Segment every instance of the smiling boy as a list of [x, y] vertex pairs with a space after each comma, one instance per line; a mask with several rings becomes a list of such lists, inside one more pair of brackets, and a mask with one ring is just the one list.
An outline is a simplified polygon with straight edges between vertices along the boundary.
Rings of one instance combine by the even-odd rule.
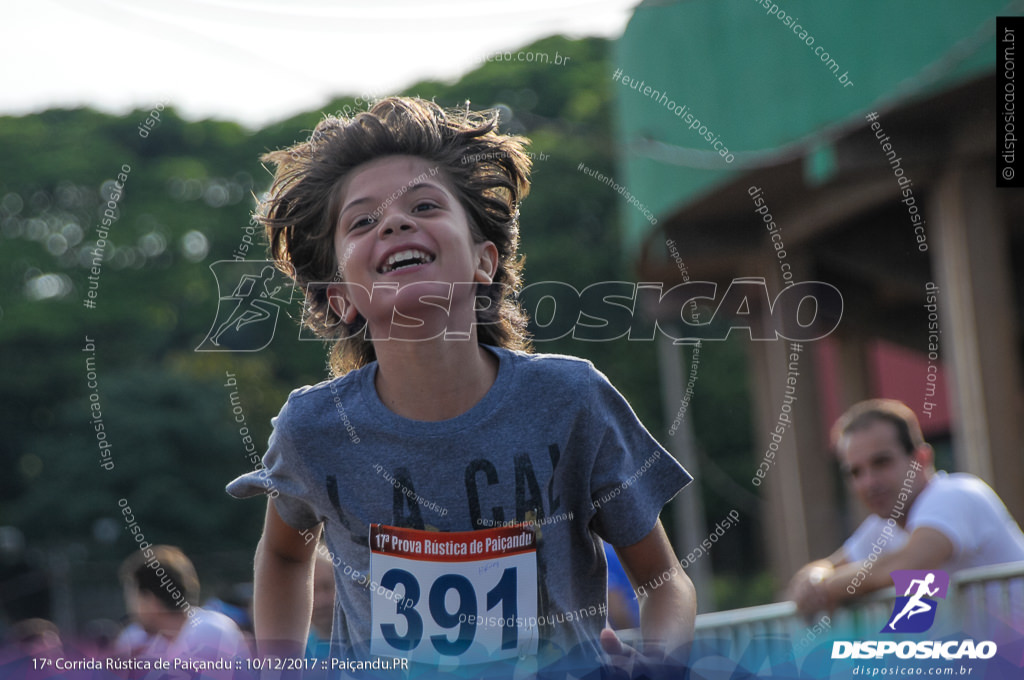
[[[521, 265], [517, 253], [519, 204], [528, 192], [529, 161], [522, 138], [497, 135], [494, 112], [447, 111], [417, 98], [387, 98], [352, 119], [326, 118], [306, 143], [266, 155], [278, 168], [263, 214], [273, 257], [305, 291], [306, 323], [332, 343], [333, 380], [294, 391], [276, 419], [263, 470], [239, 477], [227, 489], [239, 498], [273, 491], [256, 557], [255, 626], [262, 653], [293, 654], [301, 648], [310, 622], [312, 560], [321, 528], [336, 572], [337, 592], [331, 654], [354, 658], [389, 656], [438, 665], [533, 658], [540, 667], [567, 653], [592, 663], [625, 662], [632, 653], [605, 626], [607, 573], [600, 538], [612, 543], [636, 587], [674, 569], [676, 576], [640, 599], [644, 656], [658, 658], [692, 638], [696, 598], [658, 520], [661, 507], [692, 479], [647, 432], [622, 396], [590, 363], [575, 358], [526, 353], [525, 316], [509, 292], [519, 289]], [[622, 490], [609, 503], [594, 505], [614, 488]], [[636, 474], [653, 457], [652, 470]]]

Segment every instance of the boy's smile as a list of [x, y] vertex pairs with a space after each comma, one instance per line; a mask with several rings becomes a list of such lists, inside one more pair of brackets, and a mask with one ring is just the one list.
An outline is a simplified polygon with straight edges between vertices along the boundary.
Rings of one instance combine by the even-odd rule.
[[[393, 155], [367, 162], [352, 172], [340, 188], [340, 213], [335, 229], [335, 252], [339, 262], [345, 253], [344, 281], [372, 291], [378, 285], [370, 298], [360, 296], [350, 299], [341, 287], [330, 293], [335, 311], [347, 322], [354, 320], [357, 312], [367, 319], [374, 337], [389, 337], [373, 331], [390, 329], [395, 311], [424, 321], [423, 312], [444, 316], [444, 320], [459, 315], [475, 315], [471, 295], [462, 295], [466, 300], [452, 299], [448, 309], [421, 300], [436, 296], [446, 300], [453, 295], [452, 283], [476, 281], [489, 284], [497, 266], [497, 248], [490, 242], [475, 243], [469, 218], [445, 176], [439, 173], [436, 164], [417, 156]], [[469, 293], [468, 287], [460, 286], [453, 290]], [[431, 328], [430, 338], [437, 333], [432, 323]]]
[[437, 257], [433, 254], [415, 247], [402, 250], [388, 254], [384, 261], [377, 269], [378, 273], [385, 274], [389, 274], [393, 272], [400, 272], [407, 273], [410, 269], [422, 266], [433, 262]]

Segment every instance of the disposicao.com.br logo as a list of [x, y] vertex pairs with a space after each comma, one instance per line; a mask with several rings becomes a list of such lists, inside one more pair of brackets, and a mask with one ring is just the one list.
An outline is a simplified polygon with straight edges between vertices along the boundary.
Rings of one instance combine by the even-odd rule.
[[[940, 570], [896, 570], [891, 573], [896, 592], [904, 595], [896, 597], [892, 613], [880, 633], [923, 633], [933, 626], [939, 602], [932, 598], [945, 599], [948, 591], [949, 577], [947, 572]], [[881, 659], [892, 653], [899, 659], [989, 659], [997, 653], [997, 644], [992, 641], [976, 642], [972, 640], [920, 641], [899, 641], [889, 640], [833, 641], [832, 659]]]

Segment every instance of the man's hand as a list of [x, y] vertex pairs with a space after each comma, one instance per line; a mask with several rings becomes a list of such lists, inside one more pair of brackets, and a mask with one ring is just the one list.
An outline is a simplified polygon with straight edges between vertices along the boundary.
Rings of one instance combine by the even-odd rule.
[[825, 560], [820, 560], [807, 565], [795, 574], [787, 589], [787, 598], [795, 603], [800, 614], [809, 622], [820, 611], [832, 611], [837, 604], [830, 597], [826, 582], [835, 572], [832, 563]]

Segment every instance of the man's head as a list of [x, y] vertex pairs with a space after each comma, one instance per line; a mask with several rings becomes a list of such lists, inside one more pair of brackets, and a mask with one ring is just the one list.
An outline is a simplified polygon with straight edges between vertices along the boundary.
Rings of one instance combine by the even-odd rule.
[[[337, 374], [366, 364], [375, 357], [372, 344], [363, 336], [368, 321], [352, 297], [308, 284], [329, 282], [390, 283], [415, 272], [378, 279], [381, 263], [369, 258], [394, 255], [387, 248], [367, 247], [364, 230], [374, 236], [407, 236], [420, 228], [420, 220], [433, 216], [432, 208], [422, 206], [439, 197], [420, 195], [439, 191], [453, 199], [445, 208], [455, 222], [465, 221], [468, 241], [494, 263], [489, 277], [470, 277], [465, 283], [489, 280], [498, 285], [481, 287], [480, 292], [492, 298], [487, 308], [476, 312], [479, 342], [513, 348], [526, 348], [525, 315], [509, 293], [519, 289], [521, 262], [517, 254], [519, 204], [528, 193], [530, 160], [524, 151], [525, 138], [497, 135], [497, 111], [444, 110], [436, 104], [416, 98], [391, 97], [377, 102], [370, 110], [349, 118], [325, 117], [307, 142], [264, 155], [264, 160], [276, 164], [275, 180], [260, 211], [275, 262], [305, 291], [306, 323], [322, 337], [340, 339], [332, 349], [332, 367]], [[413, 242], [421, 254], [422, 277], [432, 273], [434, 263], [449, 258], [421, 247], [434, 244]], [[396, 185], [393, 170], [402, 170], [402, 180]]]
[[[839, 418], [832, 430], [832, 438], [840, 464], [849, 479], [855, 493], [872, 513], [887, 520], [892, 514], [900, 493], [905, 491], [908, 497], [904, 504], [903, 513], [908, 510], [918, 492], [926, 486], [932, 470], [933, 450], [924, 440], [916, 417], [911, 409], [901, 402], [888, 399], [874, 399], [856, 404]], [[905, 516], [894, 517], [901, 525], [905, 523]]]
[[128, 611], [149, 634], [160, 632], [164, 620], [169, 616], [185, 618], [184, 603], [193, 606], [198, 605], [199, 583], [196, 571], [191, 561], [181, 550], [174, 546], [158, 545], [152, 547], [153, 556], [148, 558], [140, 551], [135, 551], [122, 564], [118, 574], [123, 586]]

